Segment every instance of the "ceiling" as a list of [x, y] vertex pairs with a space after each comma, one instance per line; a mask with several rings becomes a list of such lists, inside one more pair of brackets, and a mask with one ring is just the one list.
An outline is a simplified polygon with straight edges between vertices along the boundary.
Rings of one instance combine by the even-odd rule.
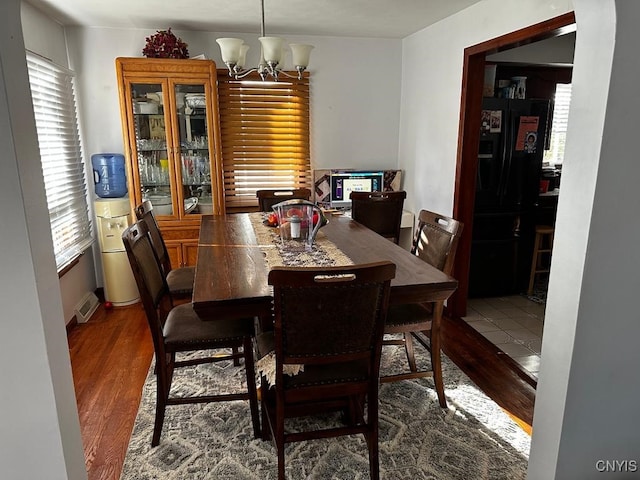
[[[386, 38], [403, 38], [476, 3], [481, 0], [265, 0], [265, 34], [311, 35]], [[65, 25], [135, 28], [156, 30], [170, 27], [176, 30], [223, 32], [260, 33], [260, 0], [25, 0]]]

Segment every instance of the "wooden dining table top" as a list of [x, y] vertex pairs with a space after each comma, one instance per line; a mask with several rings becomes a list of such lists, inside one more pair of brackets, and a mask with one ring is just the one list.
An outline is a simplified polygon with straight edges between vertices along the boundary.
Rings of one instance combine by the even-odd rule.
[[[192, 302], [195, 311], [200, 315], [215, 318], [227, 318], [268, 315], [271, 307], [272, 292], [268, 282], [269, 268], [265, 260], [264, 249], [276, 247], [272, 245], [261, 245], [257, 240], [249, 214], [202, 215]], [[390, 304], [430, 302], [447, 299], [457, 288], [457, 281], [394, 243], [347, 217], [332, 216], [320, 232], [356, 264], [369, 263], [388, 260], [396, 264], [396, 277], [391, 281]]]

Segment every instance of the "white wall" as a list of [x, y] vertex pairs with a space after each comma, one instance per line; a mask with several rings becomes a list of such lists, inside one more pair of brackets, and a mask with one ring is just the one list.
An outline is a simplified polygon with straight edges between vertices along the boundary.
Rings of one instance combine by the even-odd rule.
[[[309, 43], [315, 46], [311, 58], [311, 160], [313, 169], [328, 168], [397, 168], [400, 96], [401, 40], [386, 39], [285, 36], [292, 43]], [[140, 57], [147, 36], [155, 31], [132, 29], [67, 27], [66, 32], [69, 49], [69, 64], [77, 74], [79, 98], [78, 105], [87, 163], [93, 153], [107, 152], [124, 153], [115, 65], [115, 57]], [[194, 32], [174, 30], [175, 34], [188, 44], [191, 57], [202, 54], [215, 61], [219, 68], [224, 68], [215, 38], [238, 35], [251, 45], [247, 60], [257, 65], [259, 48], [258, 36], [225, 32]], [[103, 285], [100, 257], [95, 258], [98, 286]], [[380, 58], [385, 62], [374, 70]]]
[[[637, 290], [640, 268], [640, 255], [636, 252], [640, 241], [640, 230], [636, 221], [640, 207], [638, 192], [640, 165], [637, 159], [637, 124], [635, 117], [640, 105], [636, 81], [640, 67], [637, 51], [637, 24], [640, 17], [640, 3], [627, 0], [575, 0], [576, 21], [578, 29], [572, 82], [573, 87], [563, 171], [562, 193], [559, 204], [538, 391], [529, 477], [535, 480], [553, 478], [636, 478], [640, 473], [640, 412], [637, 407], [640, 388], [638, 369], [640, 361]], [[635, 461], [635, 469], [625, 474], [623, 470], [598, 473], [598, 461]]]
[[46, 479], [57, 480], [86, 478], [86, 474], [58, 280], [55, 263], [33, 113], [30, 104], [30, 96], [21, 25], [19, 0], [0, 1], [0, 144], [2, 148], [0, 159], [0, 203], [3, 207], [0, 213], [0, 303], [2, 307], [2, 320], [0, 324], [0, 382], [2, 389], [0, 396], [0, 464], [3, 478], [15, 480]]
[[[541, 368], [537, 391], [528, 479], [635, 478], [639, 470], [640, 413], [636, 405], [640, 390], [637, 371], [640, 360], [637, 291], [640, 256], [636, 252], [640, 239], [640, 229], [635, 221], [640, 205], [637, 184], [640, 174], [637, 158], [635, 113], [640, 107], [636, 83], [640, 66], [636, 50], [640, 3], [627, 0], [576, 0], [572, 2], [486, 0], [404, 40], [404, 55], [399, 161], [414, 184], [404, 184], [415, 207], [451, 212], [453, 201], [463, 54], [465, 48], [575, 9], [578, 27], [573, 75], [573, 94], [558, 216], [544, 331]], [[599, 473], [597, 461], [635, 461], [636, 471], [625, 477], [619, 472]]]
[[[311, 56], [311, 87], [312, 91], [311, 120], [312, 168], [348, 167], [355, 168], [377, 167], [395, 168], [397, 163], [400, 94], [401, 40], [377, 39], [285, 36], [291, 43], [312, 43], [315, 47]], [[145, 38], [155, 32], [147, 30], [67, 27], [71, 66], [78, 74], [82, 99], [81, 107], [87, 150], [88, 154], [107, 151], [123, 152], [123, 147], [114, 59], [120, 56], [140, 57]], [[240, 36], [250, 44], [249, 62], [257, 63], [258, 35], [224, 33], [175, 31], [176, 35], [188, 43], [190, 56], [204, 54], [215, 61], [219, 68], [224, 68], [215, 39], [222, 36]]]
[[423, 208], [448, 214], [452, 213], [458, 134], [463, 58], [465, 48], [572, 10], [571, 1], [511, 0], [486, 0], [404, 39], [403, 45], [402, 90], [399, 148], [399, 168], [406, 170], [405, 185], [408, 195], [406, 204], [409, 209], [415, 211]]

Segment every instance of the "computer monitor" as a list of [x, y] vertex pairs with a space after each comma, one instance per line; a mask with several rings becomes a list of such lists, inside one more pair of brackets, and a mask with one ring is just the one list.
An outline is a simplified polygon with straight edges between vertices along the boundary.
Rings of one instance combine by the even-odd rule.
[[332, 171], [330, 177], [331, 194], [330, 201], [330, 208], [351, 208], [350, 192], [355, 191], [369, 192], [376, 191], [383, 191], [384, 181], [384, 175], [383, 171]]

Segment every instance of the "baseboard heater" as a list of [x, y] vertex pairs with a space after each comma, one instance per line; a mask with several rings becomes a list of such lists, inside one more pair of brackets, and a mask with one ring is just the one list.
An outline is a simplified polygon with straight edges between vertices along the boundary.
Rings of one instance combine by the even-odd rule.
[[99, 300], [97, 296], [92, 292], [88, 292], [79, 303], [76, 307], [75, 310], [76, 319], [78, 323], [86, 323], [92, 315], [97, 309], [99, 305]]

